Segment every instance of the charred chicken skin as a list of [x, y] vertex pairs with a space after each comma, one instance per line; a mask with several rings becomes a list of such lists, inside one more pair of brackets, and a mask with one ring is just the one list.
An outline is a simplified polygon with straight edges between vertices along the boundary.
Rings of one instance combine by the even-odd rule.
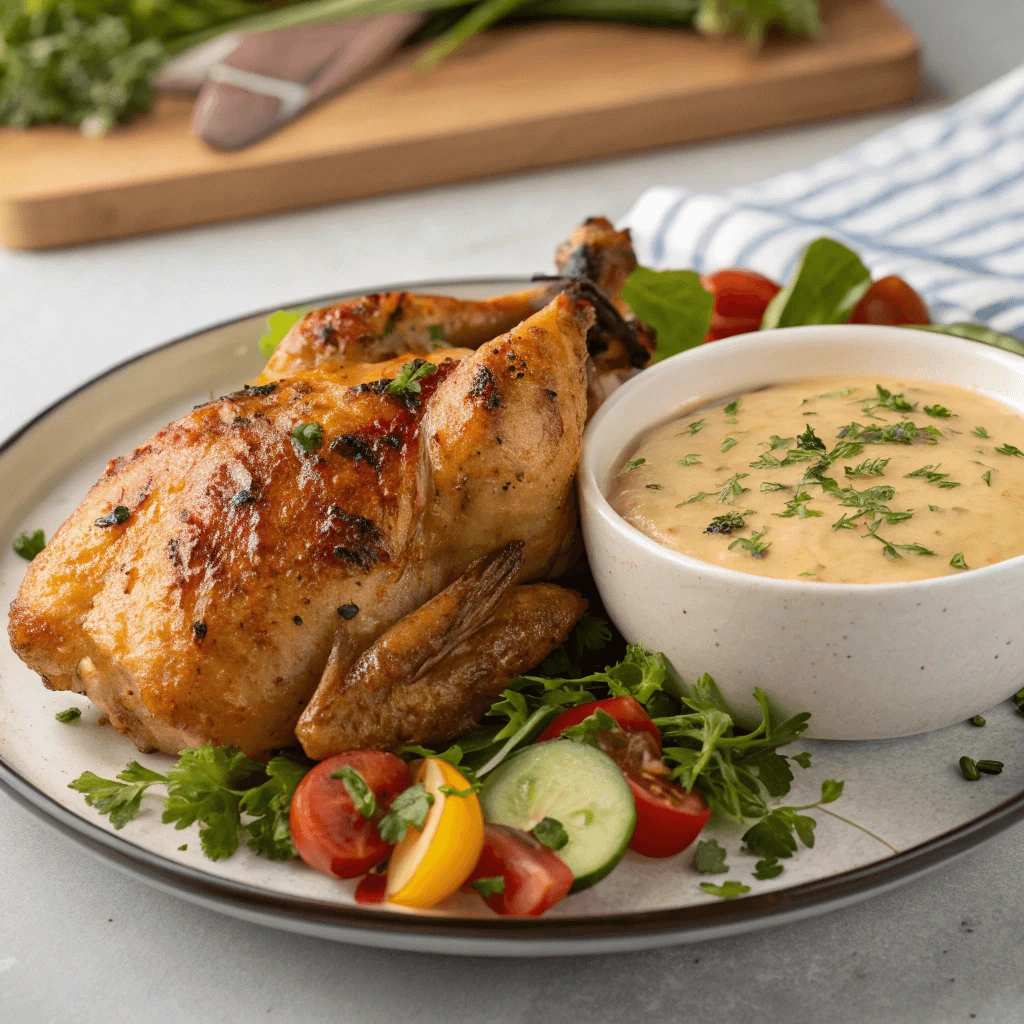
[[401, 292], [376, 293], [313, 310], [299, 320], [280, 343], [259, 380], [266, 383], [327, 362], [377, 362], [404, 354], [433, 358], [438, 349], [453, 345], [472, 349], [508, 331], [550, 302], [571, 281], [589, 282], [599, 290], [590, 297], [600, 305], [611, 301], [620, 317], [600, 317], [591, 330], [588, 345], [597, 375], [645, 366], [654, 350], [653, 332], [634, 318], [619, 296], [623, 285], [637, 264], [628, 231], [617, 231], [607, 219], [597, 216], [578, 227], [556, 253], [557, 273], [530, 290], [483, 300], [469, 300]]
[[[333, 361], [210, 402], [165, 428], [127, 457], [116, 459], [28, 570], [10, 616], [11, 645], [51, 688], [84, 693], [142, 749], [171, 753], [206, 741], [237, 745], [253, 757], [294, 741], [298, 720], [316, 693], [315, 712], [304, 719], [300, 739], [319, 758], [359, 740], [385, 749], [443, 738], [478, 714], [489, 668], [493, 694], [563, 640], [583, 608], [579, 598], [561, 599], [565, 611], [547, 616], [543, 639], [514, 652], [480, 617], [472, 672], [459, 645], [450, 652], [466, 685], [460, 690], [406, 651], [416, 681], [415, 702], [382, 696], [355, 701], [335, 693], [339, 678], [386, 631], [417, 610], [430, 619], [429, 603], [479, 559], [517, 543], [515, 580], [543, 579], [568, 557], [576, 524], [573, 484], [586, 414], [587, 335], [595, 319], [592, 303], [564, 292], [518, 327], [474, 351], [453, 349], [436, 352], [437, 371], [420, 382], [421, 391], [395, 395], [387, 389], [406, 359], [347, 365]], [[320, 424], [323, 443], [308, 453], [291, 435], [303, 422]], [[109, 513], [120, 506], [129, 512], [122, 523]], [[420, 707], [422, 727], [407, 712]], [[495, 614], [513, 615], [508, 606], [496, 605]]]
[[[128, 456], [117, 458], [29, 568], [9, 616], [12, 647], [50, 688], [86, 694], [141, 750], [171, 753], [206, 742], [236, 745], [255, 758], [298, 739], [315, 759], [356, 747], [382, 749], [443, 742], [467, 730], [512, 677], [538, 663], [565, 638], [586, 607], [582, 597], [549, 583], [525, 583], [558, 576], [579, 556], [574, 480], [587, 413], [622, 374], [648, 362], [654, 334], [625, 309], [618, 292], [636, 263], [627, 233], [596, 217], [582, 225], [558, 253], [559, 274], [522, 293], [481, 302], [399, 293], [377, 294], [315, 311], [295, 325], [255, 384], [202, 406], [166, 427]], [[437, 369], [411, 390], [392, 387], [411, 356], [426, 356]], [[296, 430], [315, 423], [314, 443]]]

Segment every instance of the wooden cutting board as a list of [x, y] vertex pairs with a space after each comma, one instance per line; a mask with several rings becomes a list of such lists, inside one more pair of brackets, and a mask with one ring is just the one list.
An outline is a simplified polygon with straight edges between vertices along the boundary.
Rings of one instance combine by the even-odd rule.
[[419, 50], [406, 49], [363, 83], [327, 101], [275, 135], [246, 150], [228, 155], [210, 150], [189, 134], [190, 97], [162, 97], [151, 112], [97, 140], [62, 126], [0, 131], [0, 241], [9, 247], [32, 249], [107, 239], [250, 216], [667, 145], [879, 108], [913, 99], [920, 85], [918, 45], [913, 33], [878, 0], [844, 0], [826, 8], [824, 34], [816, 41], [774, 40], [757, 55], [740, 42], [709, 40], [691, 32], [583, 23], [532, 24], [496, 30], [478, 38], [432, 72], [412, 69]]

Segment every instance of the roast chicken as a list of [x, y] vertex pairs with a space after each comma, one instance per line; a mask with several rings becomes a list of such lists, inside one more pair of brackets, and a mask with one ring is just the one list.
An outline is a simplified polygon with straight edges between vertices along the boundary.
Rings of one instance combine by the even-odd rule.
[[[652, 334], [623, 309], [616, 293], [632, 255], [628, 237], [595, 220], [580, 230], [608, 241], [605, 254], [584, 242], [563, 252], [562, 263], [592, 261], [511, 300], [446, 305], [404, 293], [371, 297], [318, 311], [297, 324], [257, 383], [192, 410], [125, 457], [117, 458], [29, 568], [9, 616], [12, 647], [50, 688], [86, 694], [141, 750], [171, 753], [205, 742], [236, 745], [255, 758], [299, 740], [314, 759], [354, 747], [380, 749], [445, 742], [467, 731], [514, 676], [535, 665], [563, 641], [587, 605], [579, 595], [549, 582], [578, 557], [574, 480], [597, 355], [609, 375], [643, 363], [653, 344]], [[442, 332], [413, 329], [426, 318]]]

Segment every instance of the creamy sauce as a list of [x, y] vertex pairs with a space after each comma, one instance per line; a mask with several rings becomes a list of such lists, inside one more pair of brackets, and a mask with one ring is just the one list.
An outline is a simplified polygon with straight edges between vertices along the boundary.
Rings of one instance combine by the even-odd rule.
[[773, 386], [685, 414], [649, 432], [634, 449], [611, 483], [610, 504], [630, 523], [661, 544], [698, 559], [748, 573], [785, 579], [853, 583], [904, 581], [954, 574], [1024, 554], [1024, 417], [988, 396], [950, 386], [887, 377], [811, 378]]

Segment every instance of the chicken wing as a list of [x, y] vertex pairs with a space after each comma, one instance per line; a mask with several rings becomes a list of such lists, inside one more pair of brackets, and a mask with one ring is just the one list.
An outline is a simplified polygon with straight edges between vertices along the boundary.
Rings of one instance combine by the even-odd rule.
[[[144, 750], [176, 751], [208, 741], [238, 745], [252, 757], [293, 742], [296, 723], [316, 689], [333, 648], [348, 665], [392, 625], [422, 606], [460, 576], [472, 562], [517, 540], [523, 543], [518, 580], [541, 579], [570, 555], [576, 524], [573, 483], [586, 415], [587, 335], [596, 318], [591, 301], [564, 292], [518, 327], [478, 349], [437, 352], [437, 371], [419, 381], [420, 392], [389, 389], [404, 360], [350, 366], [331, 361], [205, 404], [162, 430], [128, 456], [113, 460], [79, 507], [30, 566], [11, 610], [9, 630], [13, 648], [50, 688], [83, 692]], [[308, 451], [294, 433], [303, 423], [319, 426], [320, 441]]]
[[298, 321], [279, 344], [257, 383], [267, 383], [333, 359], [343, 363], [376, 362], [402, 355], [431, 356], [444, 346], [475, 348], [509, 330], [546, 305], [558, 293], [575, 280], [590, 281], [628, 319], [628, 330], [608, 333], [604, 324], [597, 324], [587, 341], [598, 374], [646, 365], [654, 349], [654, 331], [631, 316], [620, 295], [623, 284], [637, 264], [628, 231], [617, 231], [605, 217], [589, 218], [559, 248], [555, 258], [559, 274], [529, 290], [483, 300], [471, 300], [403, 292], [376, 293], [313, 310]]
[[564, 641], [587, 607], [586, 601], [576, 593], [548, 583], [512, 586], [520, 568], [523, 543], [517, 542], [472, 563], [455, 582], [388, 630], [350, 666], [342, 664], [343, 657], [336, 647], [320, 685], [295, 730], [307, 755], [317, 760], [348, 749], [394, 749], [407, 744], [441, 744], [468, 731], [513, 678], [541, 661]]

